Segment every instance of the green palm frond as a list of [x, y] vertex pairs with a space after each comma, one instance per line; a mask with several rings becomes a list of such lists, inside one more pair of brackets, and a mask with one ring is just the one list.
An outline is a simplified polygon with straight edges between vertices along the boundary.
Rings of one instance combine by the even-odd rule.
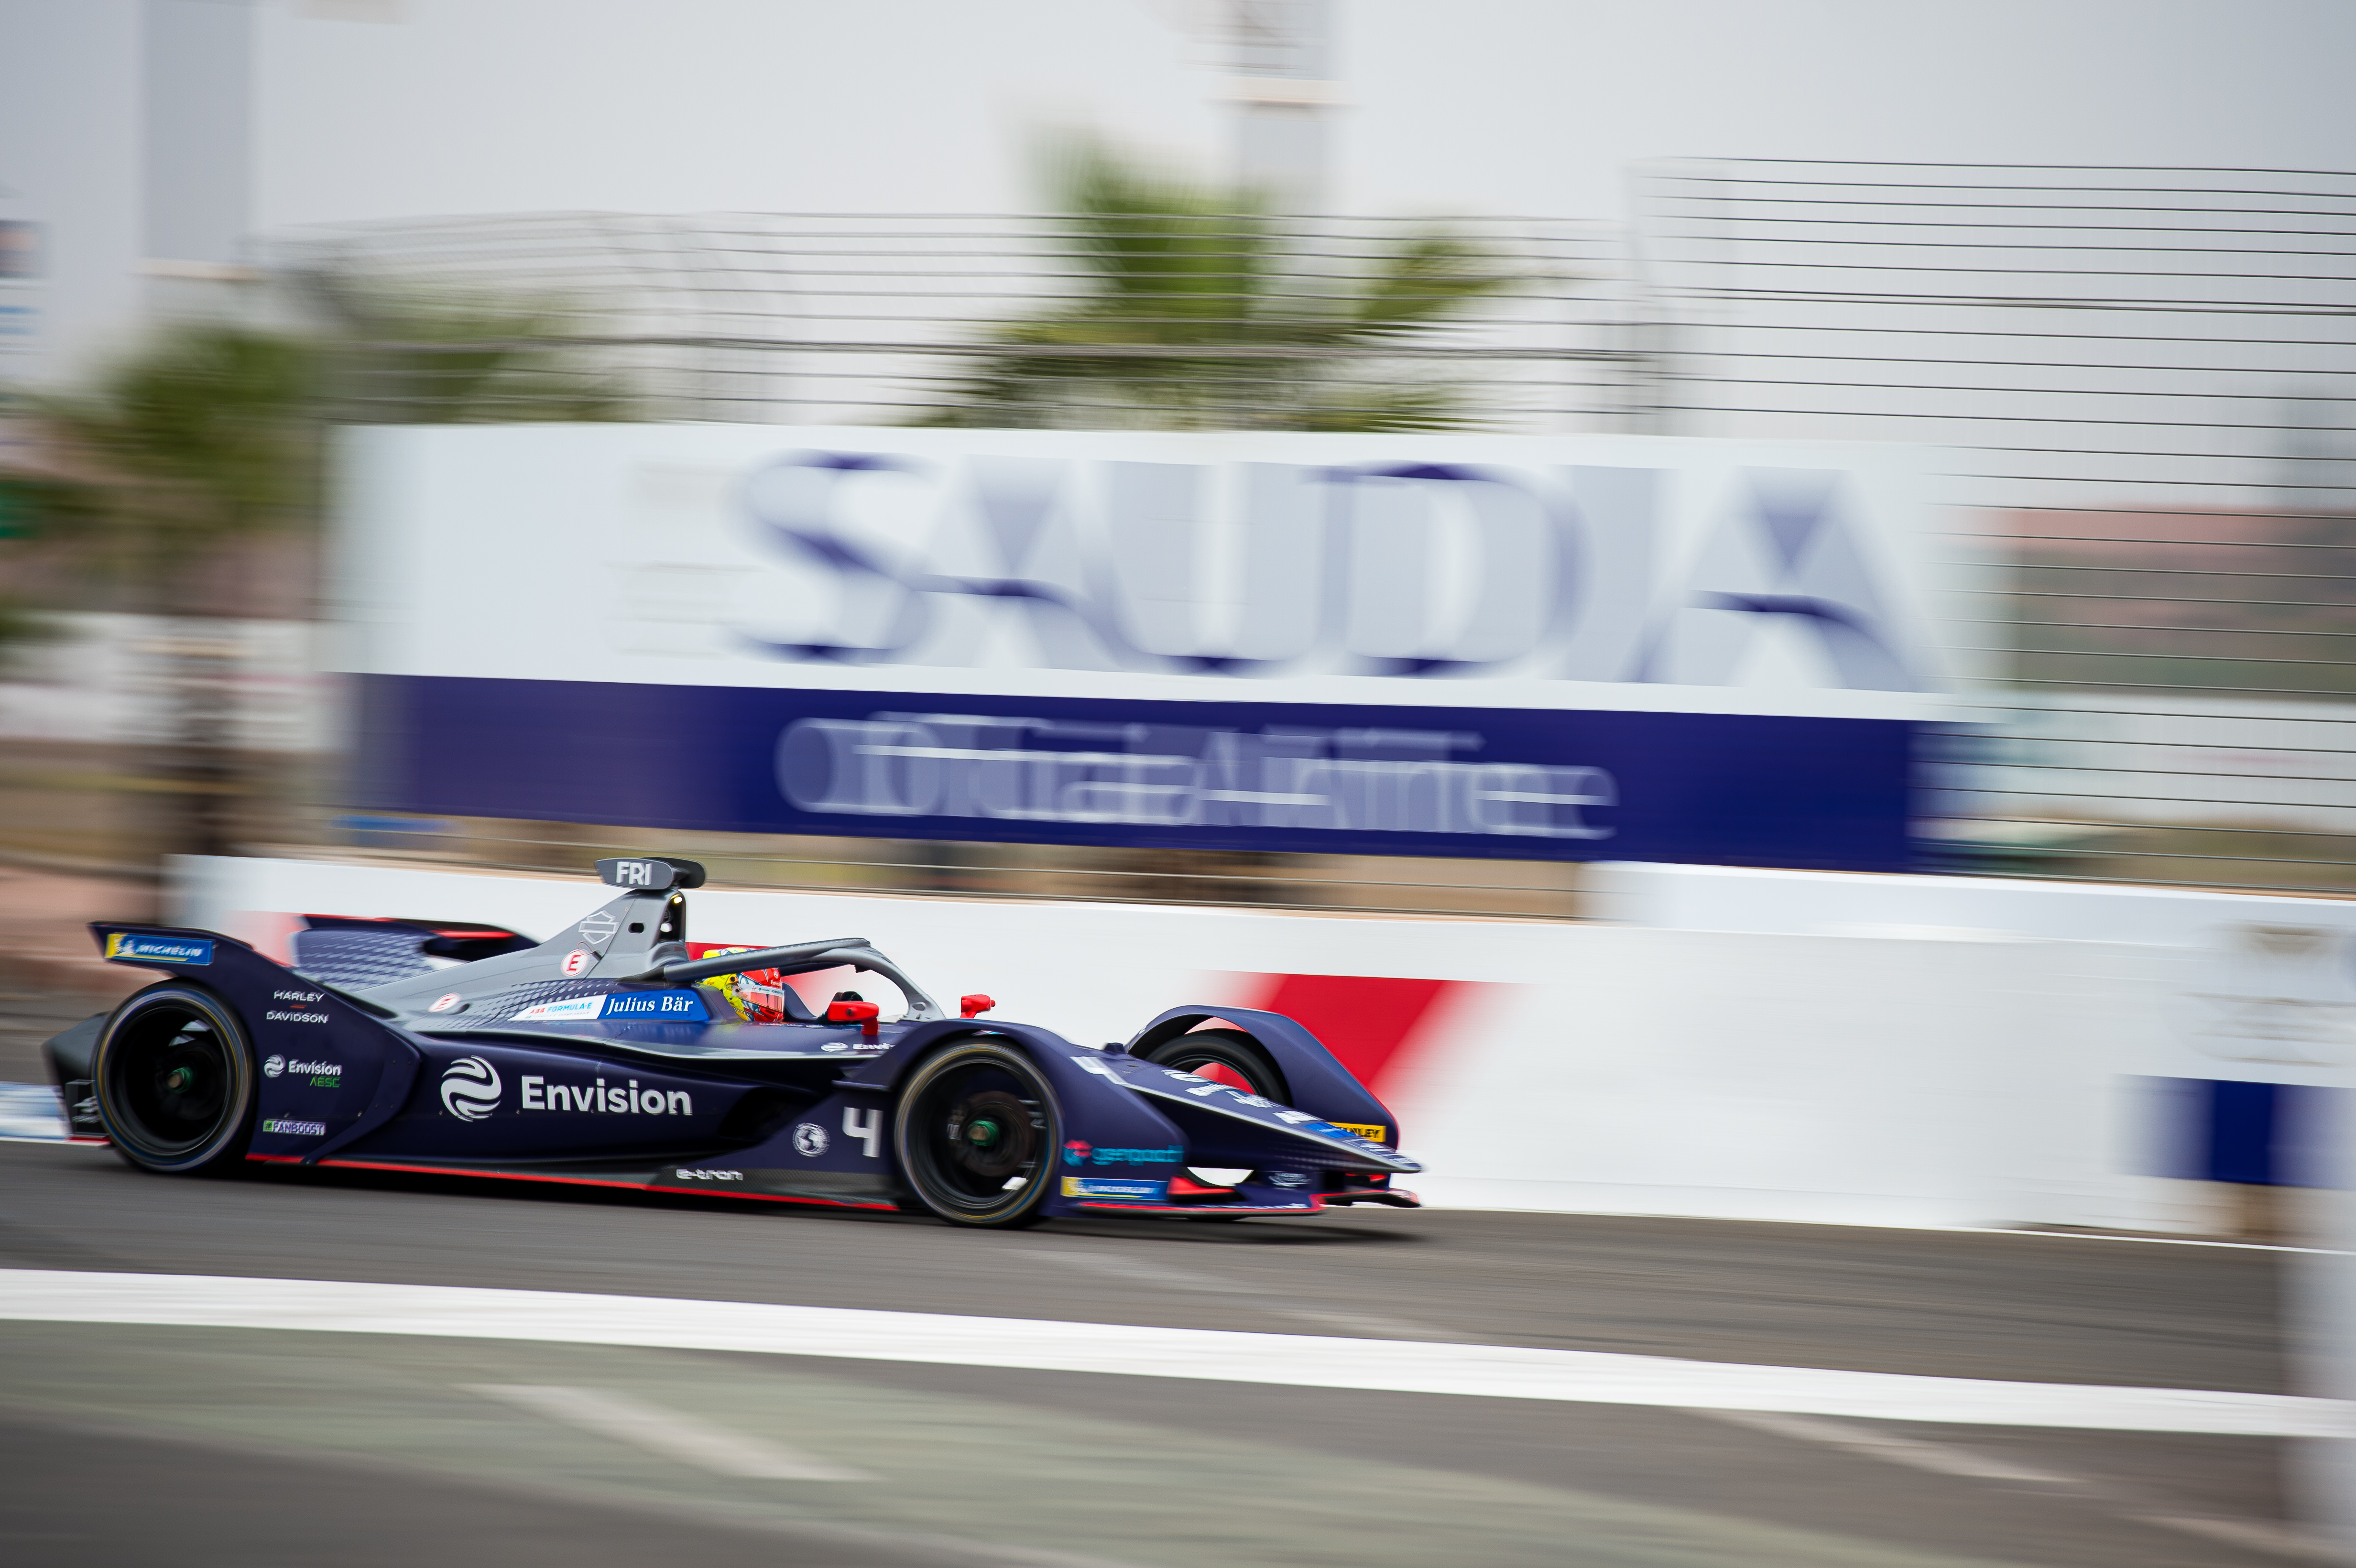
[[143, 603], [162, 603], [184, 569], [237, 538], [311, 521], [319, 512], [329, 425], [339, 421], [437, 423], [626, 418], [629, 402], [615, 381], [576, 369], [554, 314], [509, 301], [353, 289], [328, 328], [297, 332], [223, 321], [177, 322], [159, 326], [78, 392], [17, 394], [13, 403], [42, 435], [54, 473], [39, 482], [43, 534], [82, 558], [92, 572], [131, 587]]
[[940, 425], [1071, 425], [1184, 429], [1425, 430], [1458, 428], [1473, 421], [1472, 389], [1436, 379], [1405, 385], [1379, 366], [1383, 350], [1408, 343], [1522, 282], [1501, 260], [1469, 238], [1438, 227], [1413, 231], [1354, 261], [1330, 261], [1284, 233], [1248, 194], [1205, 188], [1137, 167], [1091, 143], [1067, 155], [1058, 180], [1064, 218], [1049, 237], [1075, 286], [1071, 300], [992, 327], [968, 371], [953, 379], [939, 407], [921, 422]]
[[369, 422], [438, 423], [605, 421], [629, 418], [633, 402], [617, 379], [584, 367], [564, 316], [556, 307], [455, 290], [394, 286], [347, 278], [306, 279], [314, 296], [330, 304], [339, 327], [334, 337], [334, 384], [340, 415]]

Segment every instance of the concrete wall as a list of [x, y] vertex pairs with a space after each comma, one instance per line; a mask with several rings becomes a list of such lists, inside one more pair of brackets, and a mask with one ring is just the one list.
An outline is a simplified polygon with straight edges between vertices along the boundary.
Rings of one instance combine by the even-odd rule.
[[2226, 893], [2179, 889], [1957, 877], [1861, 875], [1614, 862], [1590, 869], [1596, 911], [1606, 919], [1643, 927], [1754, 934], [1866, 935], [2136, 944], [2159, 962], [2157, 1004], [2133, 1044], [2126, 1072], [2325, 1088], [2356, 1082], [2356, 899]]

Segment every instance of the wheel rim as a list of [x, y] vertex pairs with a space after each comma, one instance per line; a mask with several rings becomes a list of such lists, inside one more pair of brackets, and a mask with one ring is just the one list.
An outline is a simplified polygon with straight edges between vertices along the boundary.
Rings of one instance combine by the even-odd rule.
[[1047, 1160], [1054, 1147], [1051, 1118], [1043, 1086], [1011, 1061], [994, 1053], [949, 1064], [916, 1090], [908, 1112], [910, 1172], [927, 1199], [964, 1215], [985, 1217], [1023, 1206], [1038, 1183], [1045, 1179]]
[[164, 1003], [126, 1020], [109, 1045], [106, 1078], [118, 1136], [145, 1154], [166, 1158], [197, 1151], [219, 1133], [231, 1111], [237, 1084], [232, 1045], [213, 1020], [187, 1006]]

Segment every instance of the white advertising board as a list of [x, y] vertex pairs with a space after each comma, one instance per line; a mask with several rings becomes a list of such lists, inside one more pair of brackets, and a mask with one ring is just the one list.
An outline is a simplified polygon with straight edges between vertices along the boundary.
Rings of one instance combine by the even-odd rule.
[[[1939, 564], [1912, 457], [1897, 448], [1591, 437], [1208, 435], [613, 425], [402, 428], [355, 432], [347, 462], [339, 606], [363, 707], [364, 773], [379, 809], [730, 830], [1316, 852], [1647, 859], [1893, 869], [1908, 863], [1913, 725], [1944, 712]], [[659, 774], [615, 762], [655, 753], [699, 760]]]

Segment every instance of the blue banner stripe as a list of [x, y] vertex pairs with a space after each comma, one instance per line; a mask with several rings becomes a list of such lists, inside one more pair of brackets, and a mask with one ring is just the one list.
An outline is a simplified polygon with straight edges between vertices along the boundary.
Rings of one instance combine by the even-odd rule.
[[1748, 715], [1011, 698], [432, 677], [360, 676], [363, 805], [380, 810], [708, 830], [1248, 850], [1566, 859], [1615, 859], [1873, 870], [1907, 869], [1912, 722]]

